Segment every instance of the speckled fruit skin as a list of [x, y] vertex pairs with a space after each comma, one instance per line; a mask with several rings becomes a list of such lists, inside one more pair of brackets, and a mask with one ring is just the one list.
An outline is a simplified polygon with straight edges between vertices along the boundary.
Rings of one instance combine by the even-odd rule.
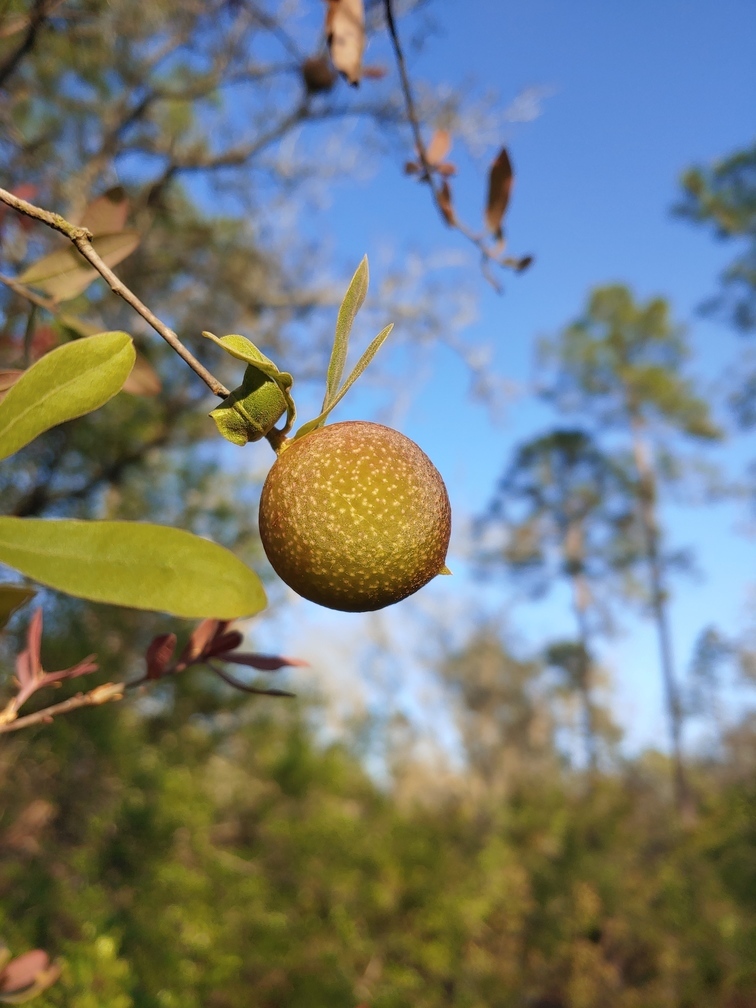
[[435, 466], [414, 442], [391, 428], [369, 422], [353, 421], [324, 426], [291, 443], [273, 465], [264, 484], [260, 505], [260, 534], [266, 554], [280, 578], [302, 596], [329, 608], [352, 612], [371, 611], [396, 603], [420, 589], [444, 568], [451, 527], [450, 505], [443, 481]]

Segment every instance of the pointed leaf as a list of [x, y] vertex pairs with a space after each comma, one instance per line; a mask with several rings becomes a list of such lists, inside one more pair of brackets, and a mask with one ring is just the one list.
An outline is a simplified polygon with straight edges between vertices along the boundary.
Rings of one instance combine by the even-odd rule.
[[363, 0], [328, 0], [328, 9], [326, 15], [325, 32], [333, 64], [353, 87], [358, 85], [362, 74], [362, 57], [365, 45], [365, 34]]
[[[92, 268], [75, 247], [70, 246], [49, 254], [30, 266], [17, 278], [19, 282], [33, 286], [43, 291], [57, 300], [68, 300], [81, 294], [99, 274]], [[140, 241], [139, 233], [132, 231], [123, 231], [118, 233], [99, 236], [92, 241], [92, 245], [106, 264], [111, 267], [117, 265], [136, 249]]]
[[4, 583], [0, 585], [0, 629], [4, 628], [13, 613], [28, 602], [36, 594], [35, 590], [19, 585]]
[[365, 351], [355, 366], [349, 377], [326, 409], [322, 411], [320, 415], [302, 426], [294, 436], [294, 440], [299, 438], [323, 425], [329, 413], [341, 400], [352, 385], [367, 367], [393, 328], [392, 322], [378, 334]]
[[109, 521], [49, 520], [0, 517], [0, 561], [41, 583], [75, 596], [106, 603], [169, 613], [182, 617], [232, 619], [256, 614], [266, 606], [265, 592], [257, 575], [225, 548], [182, 530], [145, 523]]
[[449, 226], [453, 226], [456, 220], [453, 208], [451, 190], [445, 177], [439, 189], [439, 204], [446, 222]]
[[326, 390], [322, 410], [327, 410], [339, 386], [346, 360], [350, 335], [354, 320], [365, 300], [369, 284], [369, 270], [367, 256], [364, 256], [353, 276], [338, 312], [334, 342], [327, 372]]
[[122, 186], [117, 186], [108, 190], [89, 204], [85, 209], [79, 225], [86, 228], [95, 236], [108, 235], [122, 232], [125, 226], [128, 213], [129, 205], [125, 190]]
[[252, 653], [231, 652], [229, 653], [220, 653], [216, 656], [223, 661], [235, 664], [254, 668], [263, 671], [274, 672], [286, 667], [308, 667], [309, 663], [301, 659]]
[[507, 149], [503, 148], [494, 161], [489, 172], [489, 185], [485, 216], [487, 227], [498, 241], [503, 238], [502, 221], [509, 202], [514, 176], [511, 162]]
[[50, 428], [99, 408], [119, 391], [134, 365], [135, 353], [131, 338], [123, 332], [107, 332], [62, 345], [40, 359], [14, 384], [0, 404], [0, 459], [6, 458]]

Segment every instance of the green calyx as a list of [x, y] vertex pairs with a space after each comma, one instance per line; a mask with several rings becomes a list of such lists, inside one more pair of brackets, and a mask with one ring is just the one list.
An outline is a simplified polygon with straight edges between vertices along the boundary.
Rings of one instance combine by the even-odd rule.
[[222, 436], [234, 444], [242, 446], [249, 442], [260, 440], [271, 432], [280, 418], [286, 413], [286, 423], [280, 434], [284, 435], [291, 429], [295, 416], [295, 407], [290, 391], [293, 381], [291, 374], [283, 372], [250, 341], [239, 335], [230, 335], [219, 338], [209, 332], [203, 332], [204, 336], [219, 345], [232, 356], [247, 363], [242, 383], [215, 409], [210, 413]]

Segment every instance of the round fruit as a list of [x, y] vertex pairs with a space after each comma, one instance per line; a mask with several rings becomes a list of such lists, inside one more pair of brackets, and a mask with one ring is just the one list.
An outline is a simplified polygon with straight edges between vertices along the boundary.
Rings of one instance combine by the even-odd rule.
[[325, 426], [291, 442], [274, 463], [262, 490], [259, 521], [262, 542], [270, 563], [282, 579], [300, 595], [329, 608], [355, 612], [380, 609], [410, 596], [444, 569], [451, 524], [448, 495], [439, 472], [416, 444], [395, 430], [373, 423], [354, 421]]

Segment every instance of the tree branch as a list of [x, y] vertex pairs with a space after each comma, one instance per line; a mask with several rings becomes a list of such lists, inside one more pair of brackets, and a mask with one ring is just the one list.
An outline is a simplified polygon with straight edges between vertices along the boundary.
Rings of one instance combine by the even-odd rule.
[[83, 256], [109, 285], [112, 291], [129, 304], [172, 348], [206, 384], [212, 392], [222, 398], [229, 396], [229, 390], [204, 367], [201, 363], [184, 345], [175, 332], [163, 323], [116, 275], [106, 264], [98, 254], [91, 243], [92, 234], [85, 228], [75, 226], [59, 215], [35, 206], [5, 190], [0, 187], [0, 201], [31, 218], [40, 221], [68, 238]]
[[125, 691], [131, 685], [124, 683], [107, 683], [96, 687], [86, 693], [79, 693], [69, 699], [6, 723], [0, 723], [0, 734], [11, 732], [42, 723], [50, 723], [54, 717], [87, 706], [95, 706], [122, 699]]
[[446, 224], [460, 233], [477, 248], [481, 256], [481, 268], [485, 277], [499, 294], [503, 289], [489, 269], [490, 264], [501, 266], [512, 265], [516, 267], [516, 260], [512, 263], [503, 262], [498, 256], [490, 250], [482, 237], [476, 234], [454, 216], [450, 216], [449, 208], [445, 205], [440, 187], [434, 177], [434, 166], [430, 163], [423, 138], [403, 50], [400, 42], [394, 17], [392, 0], [384, 0], [385, 15], [399, 73], [407, 115], [412, 131], [420, 163], [423, 171], [421, 178], [428, 183], [436, 209]]

